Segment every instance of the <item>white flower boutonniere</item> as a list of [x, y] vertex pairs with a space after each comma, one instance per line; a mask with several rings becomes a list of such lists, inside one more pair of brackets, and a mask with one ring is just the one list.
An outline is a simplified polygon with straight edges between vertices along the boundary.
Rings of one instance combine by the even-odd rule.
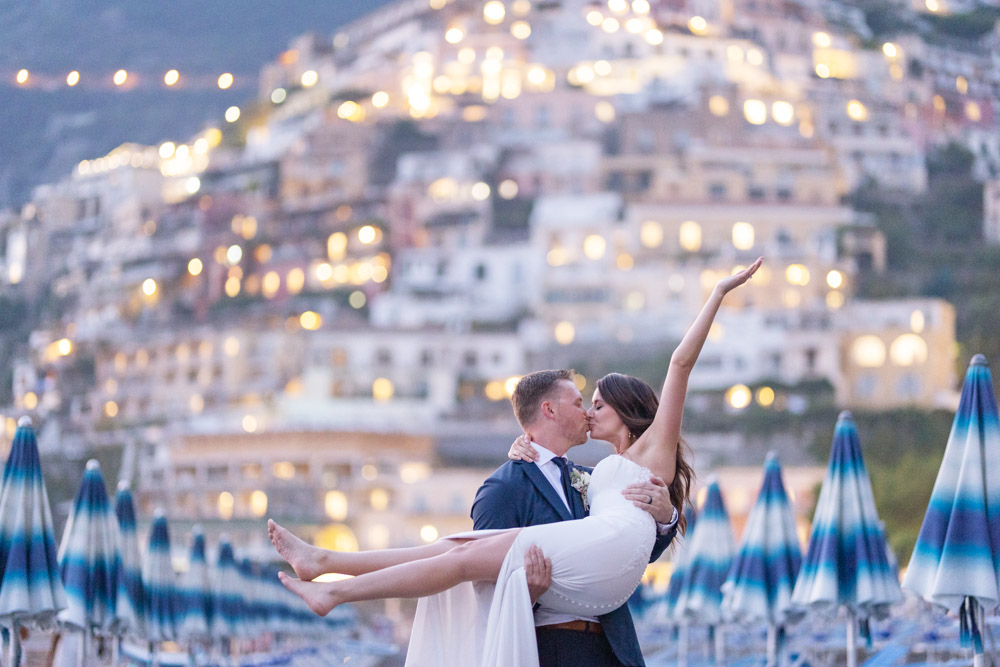
[[589, 502], [587, 492], [589, 487], [590, 477], [590, 473], [574, 467], [570, 471], [570, 478], [571, 486], [581, 494], [585, 510], [589, 512]]

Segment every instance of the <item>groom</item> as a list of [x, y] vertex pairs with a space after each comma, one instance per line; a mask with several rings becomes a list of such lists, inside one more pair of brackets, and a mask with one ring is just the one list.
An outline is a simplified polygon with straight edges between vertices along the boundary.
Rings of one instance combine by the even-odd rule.
[[[508, 461], [486, 480], [477, 493], [472, 510], [474, 529], [497, 529], [529, 526], [583, 517], [586, 513], [580, 493], [572, 484], [571, 470], [591, 472], [570, 462], [564, 457], [568, 450], [587, 441], [589, 425], [581, 394], [573, 382], [573, 372], [568, 370], [543, 370], [526, 375], [519, 382], [511, 398], [516, 418], [539, 454], [537, 462]], [[627, 604], [603, 616], [587, 618], [559, 613], [535, 604], [535, 621], [541, 667], [614, 666], [638, 667], [644, 664], [631, 616]], [[676, 513], [671, 506], [666, 488], [657, 477], [657, 484], [651, 482], [629, 486], [623, 493], [629, 499], [638, 500], [657, 522], [658, 535], [650, 561], [659, 557], [676, 534]], [[536, 599], [549, 586], [550, 572], [534, 557], [526, 557], [525, 566], [532, 599]]]

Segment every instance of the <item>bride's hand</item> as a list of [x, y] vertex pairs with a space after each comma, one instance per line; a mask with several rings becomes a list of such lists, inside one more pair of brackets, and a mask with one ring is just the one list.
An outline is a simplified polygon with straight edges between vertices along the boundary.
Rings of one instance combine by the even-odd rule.
[[716, 288], [724, 295], [730, 291], [748, 281], [760, 267], [763, 261], [761, 256], [749, 267], [730, 276], [721, 280], [717, 283]]
[[529, 462], [537, 461], [539, 457], [538, 453], [530, 443], [530, 437], [522, 433], [513, 443], [508, 453], [509, 460], [519, 460]]

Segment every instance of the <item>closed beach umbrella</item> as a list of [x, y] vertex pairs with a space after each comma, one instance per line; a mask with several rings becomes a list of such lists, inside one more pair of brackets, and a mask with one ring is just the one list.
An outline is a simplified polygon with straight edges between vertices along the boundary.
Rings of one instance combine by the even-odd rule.
[[116, 521], [113, 515], [99, 464], [96, 460], [89, 460], [60, 544], [58, 559], [60, 571], [67, 598], [67, 607], [57, 615], [60, 623], [82, 631], [81, 659], [87, 655], [88, 640], [92, 634], [109, 634], [115, 622], [117, 591], [117, 570], [120, 562]]
[[180, 588], [181, 610], [180, 636], [186, 640], [198, 642], [208, 640], [211, 621], [212, 602], [211, 579], [206, 557], [205, 538], [200, 528], [196, 527], [192, 535], [192, 542], [188, 569], [182, 578]]
[[681, 584], [681, 589], [675, 609], [675, 618], [709, 626], [710, 634], [715, 635], [715, 646], [716, 660], [721, 662], [723, 645], [721, 633], [716, 630], [723, 620], [721, 588], [731, 567], [735, 546], [732, 528], [717, 481], [712, 480], [708, 486], [706, 500], [701, 510], [691, 539], [688, 565]]
[[926, 600], [960, 616], [964, 640], [971, 643], [978, 660], [983, 652], [981, 629], [982, 611], [994, 609], [1000, 604], [1000, 424], [990, 371], [985, 356], [976, 354], [967, 371], [960, 401], [924, 520], [902, 585]]
[[867, 620], [886, 618], [890, 605], [903, 599], [899, 583], [888, 557], [884, 533], [878, 517], [856, 427], [850, 411], [840, 413], [835, 429], [830, 460], [815, 511], [808, 549], [802, 563], [792, 596], [792, 603], [820, 612], [833, 613], [840, 607], [845, 607], [849, 615], [847, 664], [853, 666], [856, 662], [855, 618], [867, 625]]
[[151, 643], [177, 640], [178, 601], [176, 576], [171, 559], [169, 533], [166, 517], [159, 511], [154, 519], [151, 529], [148, 549], [143, 569], [143, 579], [146, 595], [146, 639]]
[[118, 486], [115, 501], [115, 512], [118, 528], [118, 543], [121, 560], [117, 575], [117, 604], [115, 632], [120, 635], [130, 633], [135, 636], [145, 636], [144, 624], [146, 603], [137, 531], [134, 503], [128, 482], [123, 480]]
[[211, 632], [213, 639], [229, 640], [235, 637], [239, 631], [242, 611], [242, 582], [232, 547], [227, 537], [223, 536], [220, 540], [217, 563], [213, 575], [213, 604]]
[[777, 636], [783, 626], [800, 619], [804, 612], [792, 603], [791, 599], [802, 558], [793, 512], [783, 484], [781, 470], [776, 454], [772, 452], [768, 454], [765, 464], [763, 483], [754, 506], [750, 512], [740, 545], [723, 588], [722, 610], [734, 621], [765, 621], [768, 625], [768, 664], [777, 664]]
[[51, 513], [38, 453], [36, 437], [30, 418], [22, 417], [19, 421], [0, 486], [0, 625], [10, 629], [10, 665], [17, 665], [19, 660], [18, 626], [49, 627], [57, 613], [66, 606], [66, 598], [59, 573]]
[[665, 613], [668, 618], [676, 618], [675, 611], [680, 595], [686, 570], [690, 559], [690, 539], [694, 531], [696, 520], [696, 513], [691, 502], [685, 505], [684, 513], [687, 518], [686, 533], [682, 540], [675, 539], [676, 548], [672, 558], [673, 568], [664, 600]]

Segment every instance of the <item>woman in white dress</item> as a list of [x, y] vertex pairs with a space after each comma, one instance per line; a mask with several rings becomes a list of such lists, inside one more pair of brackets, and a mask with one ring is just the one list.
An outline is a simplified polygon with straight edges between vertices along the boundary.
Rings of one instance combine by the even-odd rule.
[[[673, 353], [655, 417], [649, 427], [628, 446], [598, 462], [591, 476], [588, 493], [591, 514], [583, 519], [513, 529], [462, 533], [420, 547], [349, 553], [345, 551], [323, 559], [322, 569], [355, 576], [335, 583], [306, 581], [322, 573], [302, 555], [303, 543], [270, 521], [269, 534], [280, 554], [292, 564], [300, 580], [279, 572], [283, 584], [302, 598], [316, 614], [324, 615], [342, 603], [385, 598], [415, 598], [435, 594], [464, 582], [496, 582], [487, 625], [481, 665], [537, 664], [532, 606], [524, 573], [524, 554], [535, 544], [551, 562], [551, 585], [541, 598], [547, 608], [570, 614], [596, 616], [616, 609], [628, 599], [643, 575], [655, 539], [655, 523], [650, 515], [622, 496], [621, 491], [631, 483], [648, 481], [654, 474], [669, 484], [674, 480], [678, 445], [688, 380], [722, 300], [728, 292], [749, 280], [763, 262], [760, 258], [748, 268], [718, 282], [701, 311]], [[605, 407], [597, 392], [590, 422], [599, 427], [601, 437], [613, 442], [630, 442], [628, 428], [612, 410]]]

